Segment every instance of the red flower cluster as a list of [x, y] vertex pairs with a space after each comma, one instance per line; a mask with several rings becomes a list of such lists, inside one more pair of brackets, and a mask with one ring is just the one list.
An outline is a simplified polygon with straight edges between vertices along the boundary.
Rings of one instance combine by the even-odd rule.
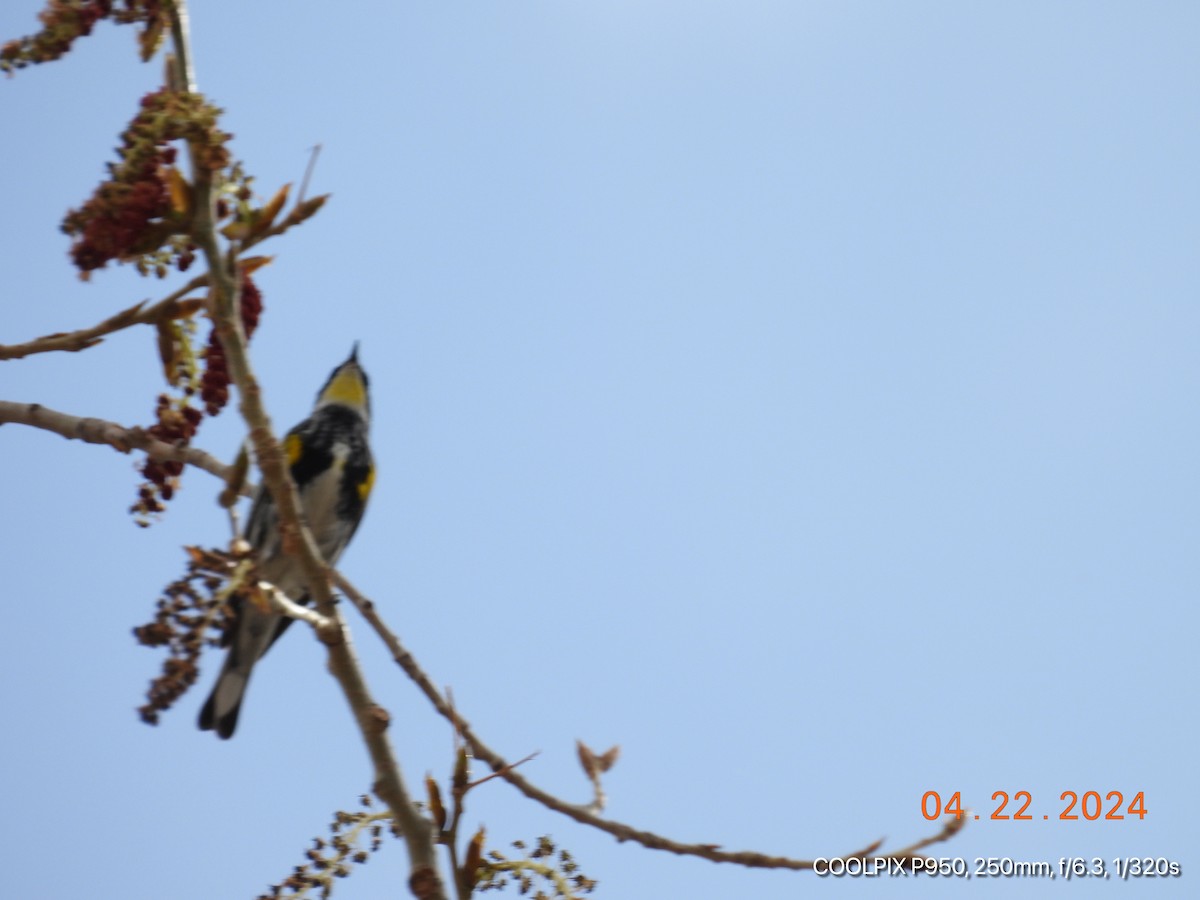
[[44, 27], [38, 34], [8, 42], [0, 51], [0, 69], [9, 70], [31, 64], [54, 60], [68, 52], [76, 39], [90, 34], [97, 21], [111, 14], [112, 0], [89, 0], [81, 3], [76, 0], [50, 0], [47, 6], [38, 16]]
[[195, 94], [174, 92], [164, 88], [143, 96], [140, 110], [120, 137], [119, 162], [109, 164], [109, 176], [80, 208], [68, 212], [61, 229], [75, 239], [70, 252], [76, 265], [84, 275], [113, 261], [135, 261], [143, 274], [153, 271], [161, 277], [170, 263], [184, 271], [194, 259], [195, 246], [190, 234], [190, 188], [177, 170], [174, 141], [187, 141], [195, 164], [202, 172], [217, 173], [229, 166], [228, 135], [217, 127], [220, 111]]
[[[230, 381], [224, 347], [215, 328], [210, 332], [208, 345], [205, 353], [206, 367], [202, 378], [200, 395], [208, 415], [215, 417], [228, 402]], [[240, 293], [242, 322], [247, 340], [252, 336], [257, 326], [262, 310], [262, 296], [250, 277], [244, 274]]]
[[148, 60], [159, 44], [167, 24], [165, 11], [161, 0], [122, 0], [122, 8], [114, 10], [114, 0], [48, 0], [47, 7], [38, 15], [43, 27], [38, 33], [8, 42], [0, 50], [0, 71], [7, 72], [30, 65], [58, 59], [70, 50], [75, 40], [90, 34], [99, 19], [110, 18], [119, 23], [142, 25], [138, 37], [143, 61]]
[[189, 560], [186, 574], [166, 587], [157, 603], [154, 620], [133, 629], [137, 641], [144, 646], [165, 649], [168, 655], [163, 661], [161, 673], [153, 679], [147, 692], [147, 703], [138, 709], [142, 720], [149, 724], [157, 724], [161, 713], [166, 711], [197, 680], [199, 656], [205, 646], [216, 644], [222, 631], [229, 626], [230, 606], [222, 601], [221, 591], [243, 558], [221, 550], [185, 547]]
[[[159, 460], [147, 457], [140, 470], [147, 481], [140, 486], [137, 501], [131, 509], [135, 514], [145, 517], [165, 511], [164, 502], [172, 498], [185, 464], [171, 460]], [[181, 406], [175, 405], [167, 394], [160, 394], [157, 401], [156, 414], [157, 421], [146, 430], [149, 435], [163, 442], [180, 447], [188, 446], [203, 416], [200, 410], [185, 404]]]
[[63, 230], [81, 236], [72, 244], [71, 255], [76, 266], [83, 272], [101, 268], [111, 261], [137, 255], [145, 244], [152, 225], [161, 223], [170, 211], [170, 196], [165, 174], [166, 168], [174, 163], [176, 152], [173, 147], [162, 147], [159, 153], [147, 159], [128, 182], [106, 181], [81, 209], [72, 211], [64, 221]]
[[[200, 398], [204, 405], [203, 411], [189, 404], [193, 389], [189, 386], [184, 388], [184, 397], [174, 402], [166, 393], [159, 396], [156, 408], [156, 422], [146, 430], [149, 435], [173, 446], [184, 447], [190, 444], [205, 414], [215, 417], [228, 402], [230, 381], [224, 347], [214, 327], [210, 332], [205, 358], [206, 364], [200, 385]], [[138, 517], [139, 524], [146, 525], [150, 517], [165, 511], [165, 503], [172, 499], [184, 467], [183, 462], [161, 461], [148, 457], [141, 466], [141, 471], [146, 480], [139, 488], [137, 500], [130, 511]], [[243, 275], [240, 293], [240, 306], [243, 326], [248, 340], [257, 328], [263, 308], [262, 294], [249, 275]]]

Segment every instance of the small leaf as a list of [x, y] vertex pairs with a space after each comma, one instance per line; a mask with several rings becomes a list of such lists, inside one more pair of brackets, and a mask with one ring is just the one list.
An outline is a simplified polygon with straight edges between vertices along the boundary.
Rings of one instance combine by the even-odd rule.
[[310, 198], [297, 205], [288, 216], [289, 221], [297, 223], [302, 222], [316, 213], [320, 210], [331, 195], [325, 194]]
[[427, 790], [429, 797], [429, 807], [435, 822], [440, 830], [444, 830], [447, 819], [447, 814], [441, 798], [440, 789], [436, 781], [431, 775], [427, 775], [425, 780]]
[[580, 764], [589, 779], [595, 779], [598, 773], [598, 761], [594, 752], [585, 744], [581, 741], [577, 739], [577, 752]]
[[470, 841], [462, 867], [462, 876], [467, 886], [473, 888], [478, 881], [479, 869], [483, 862], [482, 848], [486, 837], [486, 829], [481, 826]]
[[596, 759], [601, 772], [606, 772], [610, 770], [618, 758], [620, 750], [619, 745], [615, 745]]
[[189, 215], [191, 207], [191, 187], [177, 168], [173, 166], [167, 170], [167, 181], [172, 209], [178, 214], [185, 217]]
[[243, 258], [240, 262], [241, 271], [243, 275], [248, 275], [272, 263], [275, 256], [254, 256]]
[[244, 240], [250, 233], [252, 228], [251, 223], [244, 221], [236, 220], [224, 226], [221, 230], [221, 234], [229, 240]]
[[287, 200], [291, 185], [290, 183], [282, 186], [271, 199], [257, 212], [254, 225], [251, 231], [252, 235], [259, 235], [269, 229]]
[[165, 378], [168, 384], [175, 385], [179, 379], [180, 347], [182, 336], [178, 325], [172, 320], [156, 322], [157, 344]]
[[164, 17], [159, 15], [152, 18], [147, 24], [145, 28], [138, 36], [141, 62], [146, 62], [150, 60], [161, 44], [164, 31]]

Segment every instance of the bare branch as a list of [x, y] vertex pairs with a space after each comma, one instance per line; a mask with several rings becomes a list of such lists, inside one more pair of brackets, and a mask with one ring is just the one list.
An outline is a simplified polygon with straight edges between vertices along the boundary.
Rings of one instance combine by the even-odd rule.
[[[0, 425], [8, 423], [22, 424], [52, 432], [69, 439], [110, 446], [124, 454], [134, 450], [142, 450], [155, 459], [181, 462], [204, 470], [220, 478], [226, 478], [230, 468], [206, 452], [195, 447], [180, 447], [155, 439], [140, 427], [125, 427], [113, 422], [97, 418], [76, 416], [50, 409], [38, 403], [22, 403], [0, 400]], [[247, 496], [251, 493], [249, 488], [243, 486], [242, 495]]]
[[260, 581], [257, 586], [265, 593], [276, 610], [287, 617], [303, 621], [311, 625], [323, 640], [328, 636], [335, 640], [341, 639], [336, 636], [339, 628], [338, 623], [323, 615], [315, 610], [291, 600], [287, 595], [268, 582]]
[[176, 68], [173, 83], [173, 89], [196, 93], [196, 82], [190, 44], [190, 20], [186, 0], [170, 3], [170, 20], [172, 32], [172, 43]]
[[[334, 584], [348, 597], [386, 645], [394, 660], [415, 683], [439, 713], [448, 720], [471, 749], [473, 755], [528, 797], [581, 823], [609, 833], [621, 841], [630, 840], [648, 848], [707, 859], [714, 862], [735, 864], [748, 867], [802, 870], [813, 869], [815, 861], [776, 856], [754, 851], [725, 851], [717, 844], [681, 842], [596, 815], [588, 807], [569, 803], [537, 787], [517, 772], [512, 764], [490, 748], [474, 733], [469, 724], [449, 703], [376, 612], [375, 604], [355, 588], [341, 573], [333, 571]], [[893, 854], [898, 857], [910, 856], [924, 846], [947, 839], [961, 827], [961, 822], [947, 826], [938, 834]]]
[[150, 301], [143, 301], [121, 311], [93, 326], [71, 332], [50, 334], [20, 344], [0, 345], [0, 360], [18, 359], [38, 353], [55, 351], [76, 352], [92, 347], [101, 342], [104, 336], [137, 324], [152, 324], [192, 314], [202, 305], [199, 301], [189, 304], [182, 302], [186, 294], [207, 284], [207, 275], [201, 275], [191, 280], [183, 287], [151, 306], [145, 305]]

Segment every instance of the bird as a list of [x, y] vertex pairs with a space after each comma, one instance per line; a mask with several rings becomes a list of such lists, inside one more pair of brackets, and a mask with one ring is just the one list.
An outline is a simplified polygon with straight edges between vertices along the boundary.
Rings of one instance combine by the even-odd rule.
[[[359, 526], [374, 482], [375, 470], [368, 438], [370, 415], [368, 377], [359, 363], [356, 342], [348, 359], [333, 370], [317, 397], [311, 414], [289, 431], [281, 443], [299, 496], [303, 515], [326, 563], [335, 564]], [[292, 622], [292, 618], [273, 611], [264, 611], [257, 603], [236, 595], [232, 601], [233, 615], [221, 642], [229, 648], [218, 678], [197, 720], [201, 730], [213, 730], [225, 740], [234, 734], [249, 678], [257, 662]], [[306, 580], [298, 563], [283, 553], [274, 500], [262, 484], [256, 490], [243, 536], [251, 548], [259, 580], [270, 583], [297, 603], [309, 603]]]

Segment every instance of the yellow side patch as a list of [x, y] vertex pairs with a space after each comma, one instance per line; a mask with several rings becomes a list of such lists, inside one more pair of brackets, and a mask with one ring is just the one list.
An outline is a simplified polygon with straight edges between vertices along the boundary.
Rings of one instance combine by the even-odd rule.
[[375, 476], [375, 471], [373, 467], [369, 468], [363, 481], [358, 484], [357, 488], [360, 499], [365, 502], [372, 489]]
[[303, 452], [303, 443], [301, 437], [297, 434], [290, 434], [285, 438], [284, 445], [284, 450], [289, 468], [294, 466], [302, 456]]

